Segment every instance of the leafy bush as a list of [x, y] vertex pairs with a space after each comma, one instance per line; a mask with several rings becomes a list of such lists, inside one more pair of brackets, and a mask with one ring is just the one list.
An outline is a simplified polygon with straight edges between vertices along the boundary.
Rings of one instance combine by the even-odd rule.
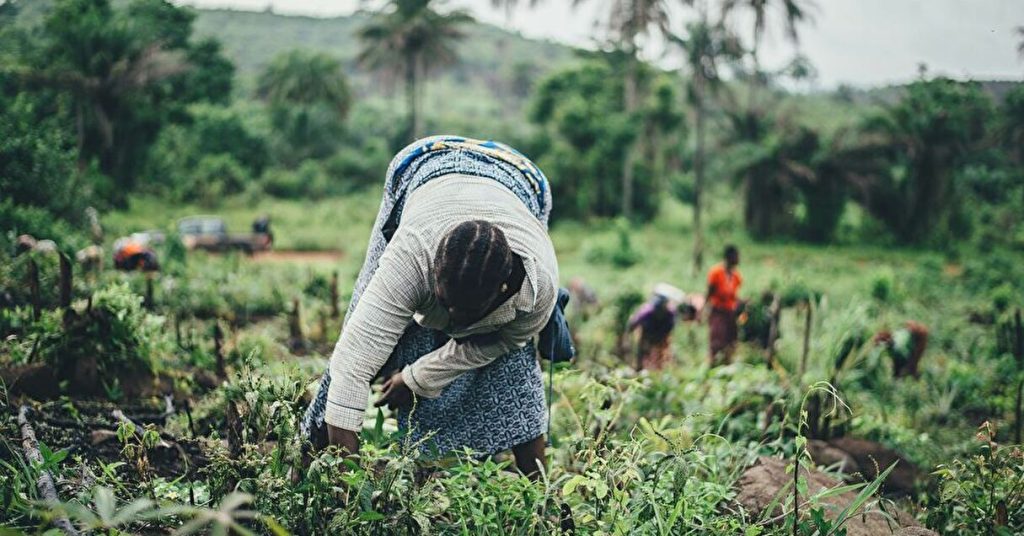
[[529, 147], [532, 156], [551, 180], [555, 215], [580, 218], [623, 215], [623, 172], [631, 146], [643, 128], [659, 132], [662, 145], [653, 142], [647, 147], [648, 153], [634, 157], [633, 215], [646, 219], [652, 217], [658, 206], [659, 194], [658, 175], [667, 171], [653, 165], [671, 146], [670, 141], [686, 129], [681, 116], [673, 106], [679, 99], [672, 94], [673, 88], [659, 82], [656, 74], [645, 68], [640, 68], [641, 85], [653, 84], [657, 91], [641, 111], [627, 114], [623, 108], [623, 63], [612, 56], [602, 56], [565, 70], [554, 73], [539, 84], [529, 111], [530, 120], [541, 128]]
[[17, 237], [22, 234], [28, 234], [38, 239], [49, 239], [54, 241], [63, 252], [71, 254], [76, 250], [85, 246], [88, 242], [82, 231], [64, 219], [56, 217], [46, 208], [16, 205], [10, 199], [2, 199], [0, 203], [0, 235], [0, 255], [7, 256], [12, 254]]
[[991, 294], [992, 306], [997, 313], [1001, 313], [1007, 310], [1012, 303], [1015, 297], [1014, 288], [1008, 283], [1004, 283], [992, 290]]
[[343, 123], [351, 104], [351, 96], [347, 80], [338, 60], [325, 53], [297, 49], [279, 53], [271, 61], [258, 79], [258, 94], [267, 102], [270, 120], [274, 127], [274, 146], [278, 161], [288, 166], [293, 166], [309, 158], [317, 159], [326, 157], [336, 149], [344, 131]]
[[325, 172], [333, 184], [332, 193], [345, 194], [368, 187], [382, 184], [389, 162], [394, 154], [386, 140], [378, 138], [362, 139], [359, 143], [346, 143], [332, 156], [324, 160], [323, 164]]
[[[150, 315], [142, 308], [142, 297], [133, 293], [126, 283], [108, 285], [96, 291], [87, 303], [80, 303], [70, 310], [56, 309], [43, 310], [38, 321], [29, 321], [28, 309], [19, 309], [21, 317], [16, 336], [9, 337], [4, 344], [9, 353], [43, 361], [51, 365], [65, 378], [81, 365], [96, 371], [98, 379], [107, 379], [125, 371], [153, 370], [164, 353], [162, 335], [163, 318]], [[12, 316], [5, 314], [5, 321], [9, 329], [14, 328]], [[21, 345], [21, 352], [12, 348]]]
[[322, 165], [318, 161], [309, 160], [304, 162], [295, 170], [276, 168], [268, 169], [262, 179], [263, 190], [268, 194], [277, 197], [289, 199], [305, 199], [312, 200], [321, 199], [329, 195], [341, 192], [337, 185], [325, 172]]
[[809, 287], [806, 282], [799, 280], [791, 282], [784, 287], [780, 294], [780, 302], [783, 307], [791, 307], [802, 303], [815, 302], [821, 298], [822, 293]]
[[872, 280], [871, 289], [871, 296], [880, 302], [887, 302], [893, 297], [894, 283], [892, 276], [889, 274], [879, 274]]
[[[92, 182], [101, 182], [100, 177], [77, 171], [74, 140], [69, 133], [61, 129], [58, 121], [53, 117], [39, 117], [38, 105], [26, 93], [15, 99], [6, 99], [0, 93], [0, 189], [3, 193], [2, 203], [6, 206], [18, 205], [35, 207], [56, 215], [62, 220], [81, 221], [84, 217], [83, 210], [92, 198]], [[6, 223], [0, 220], [0, 228], [11, 229]]]
[[941, 465], [935, 473], [942, 479], [940, 494], [937, 503], [928, 510], [927, 525], [942, 534], [957, 535], [977, 534], [983, 528], [990, 534], [1018, 534], [1024, 531], [1024, 453], [1019, 446], [1000, 446], [994, 440], [995, 431], [993, 426], [987, 422], [979, 428], [978, 441], [970, 456], [953, 460], [949, 463]]
[[184, 199], [197, 201], [201, 206], [212, 207], [223, 201], [225, 197], [242, 191], [249, 175], [231, 156], [224, 154], [206, 155], [201, 158], [190, 175], [187, 183], [183, 185]]
[[992, 101], [977, 82], [957, 82], [943, 77], [911, 83], [904, 99], [867, 121], [864, 128], [867, 135], [884, 141], [868, 149], [868, 154], [862, 155], [862, 164], [875, 167], [862, 201], [867, 209], [886, 224], [901, 241], [922, 243], [929, 240], [937, 241], [964, 237], [965, 188], [956, 180], [957, 173], [974, 153], [985, 146], [990, 119], [994, 115]]
[[191, 107], [188, 116], [191, 122], [181, 125], [171, 125], [162, 131], [149, 155], [146, 171], [150, 188], [178, 201], [197, 201], [205, 206], [211, 206], [226, 196], [243, 191], [252, 177], [259, 177], [268, 162], [267, 142], [252, 129], [238, 110], [203, 105]]
[[629, 222], [623, 218], [618, 218], [615, 223], [615, 235], [614, 242], [603, 238], [589, 241], [585, 246], [585, 257], [589, 262], [598, 263], [609, 263], [618, 268], [628, 268], [639, 262], [643, 255], [632, 246], [632, 234], [633, 230]]

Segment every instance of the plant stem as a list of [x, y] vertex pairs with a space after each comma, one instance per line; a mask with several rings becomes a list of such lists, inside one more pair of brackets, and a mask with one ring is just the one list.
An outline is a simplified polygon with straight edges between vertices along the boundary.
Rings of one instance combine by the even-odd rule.
[[810, 342], [810, 335], [812, 327], [812, 304], [809, 298], [806, 304], [805, 329], [803, 341], [803, 347], [798, 378], [798, 382], [802, 382], [803, 377], [806, 371]]
[[793, 536], [798, 536], [799, 504], [799, 488], [800, 454], [798, 450], [794, 460], [795, 464], [794, 471], [794, 488], [793, 509], [794, 507], [793, 516], [793, 524], [792, 528]]
[[[32, 466], [39, 467], [45, 462], [38, 448], [38, 442], [31, 424], [28, 420], [29, 406], [21, 406], [18, 415], [18, 423], [21, 430], [23, 451], [25, 456]], [[49, 471], [44, 470], [39, 472], [36, 483], [38, 489], [44, 500], [51, 503], [58, 503], [59, 500], [53, 478]], [[73, 526], [67, 517], [61, 516], [53, 519], [53, 525], [69, 536], [78, 536], [78, 532]]]

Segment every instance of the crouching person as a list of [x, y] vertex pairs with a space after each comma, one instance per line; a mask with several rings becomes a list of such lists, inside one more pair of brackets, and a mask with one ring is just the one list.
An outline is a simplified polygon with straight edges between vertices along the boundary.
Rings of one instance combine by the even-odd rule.
[[520, 472], [536, 475], [544, 457], [547, 416], [542, 378], [533, 339], [543, 331], [557, 340], [569, 340], [565, 333], [549, 333], [565, 326], [557, 303], [558, 265], [546, 227], [552, 198], [545, 176], [523, 155], [504, 145], [455, 137], [432, 137], [414, 143], [394, 157], [387, 174], [384, 197], [371, 237], [364, 264], [358, 277], [341, 334], [318, 392], [304, 419], [303, 430], [315, 447], [330, 443], [356, 453], [373, 379], [385, 378], [382, 398], [375, 403], [396, 409], [400, 427], [416, 441], [429, 436], [427, 443], [442, 453], [468, 448], [484, 456], [511, 449]]

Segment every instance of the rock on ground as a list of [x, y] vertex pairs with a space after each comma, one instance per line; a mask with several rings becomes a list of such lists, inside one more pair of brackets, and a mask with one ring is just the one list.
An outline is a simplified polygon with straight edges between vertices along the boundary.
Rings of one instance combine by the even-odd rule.
[[831, 445], [825, 441], [812, 439], [807, 442], [807, 449], [811, 457], [817, 465], [824, 466], [828, 468], [834, 468], [839, 472], [845, 475], [852, 475], [860, 472], [861, 470], [856, 460], [847, 452]]
[[[877, 442], [849, 437], [843, 437], [830, 440], [828, 445], [849, 455], [855, 462], [864, 479], [870, 481], [877, 477], [878, 472], [896, 464], [883, 484], [882, 488], [885, 493], [904, 495], [912, 494], [920, 481], [923, 480], [923, 473], [918, 467], [895, 451]], [[850, 474], [849, 470], [842, 472]]]
[[[737, 500], [749, 512], [758, 515], [772, 504], [783, 490], [792, 494], [792, 488], [786, 489], [793, 480], [793, 475], [786, 472], [787, 461], [775, 458], [761, 457], [756, 463], [745, 471], [738, 482], [739, 493]], [[910, 514], [902, 510], [889, 508], [893, 521], [888, 520], [869, 500], [868, 505], [844, 524], [848, 536], [900, 535], [905, 536], [938, 536], [933, 532], [922, 528]], [[841, 486], [842, 482], [821, 471], [800, 467], [807, 481], [809, 493], [813, 495], [825, 490]], [[852, 491], [823, 498], [827, 516], [834, 519], [845, 508], [855, 500], [857, 493]], [[774, 512], [768, 514], [774, 517], [782, 514], [785, 497], [777, 500]]]

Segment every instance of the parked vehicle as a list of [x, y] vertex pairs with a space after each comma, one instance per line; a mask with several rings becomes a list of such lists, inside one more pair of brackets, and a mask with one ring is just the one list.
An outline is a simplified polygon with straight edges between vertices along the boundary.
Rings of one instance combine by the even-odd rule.
[[263, 217], [256, 220], [252, 226], [253, 232], [249, 234], [230, 234], [223, 219], [215, 216], [193, 216], [179, 220], [177, 227], [182, 242], [188, 250], [201, 249], [211, 251], [218, 251], [241, 250], [248, 254], [260, 251], [270, 250], [273, 240], [273, 236], [270, 230], [269, 218]]

